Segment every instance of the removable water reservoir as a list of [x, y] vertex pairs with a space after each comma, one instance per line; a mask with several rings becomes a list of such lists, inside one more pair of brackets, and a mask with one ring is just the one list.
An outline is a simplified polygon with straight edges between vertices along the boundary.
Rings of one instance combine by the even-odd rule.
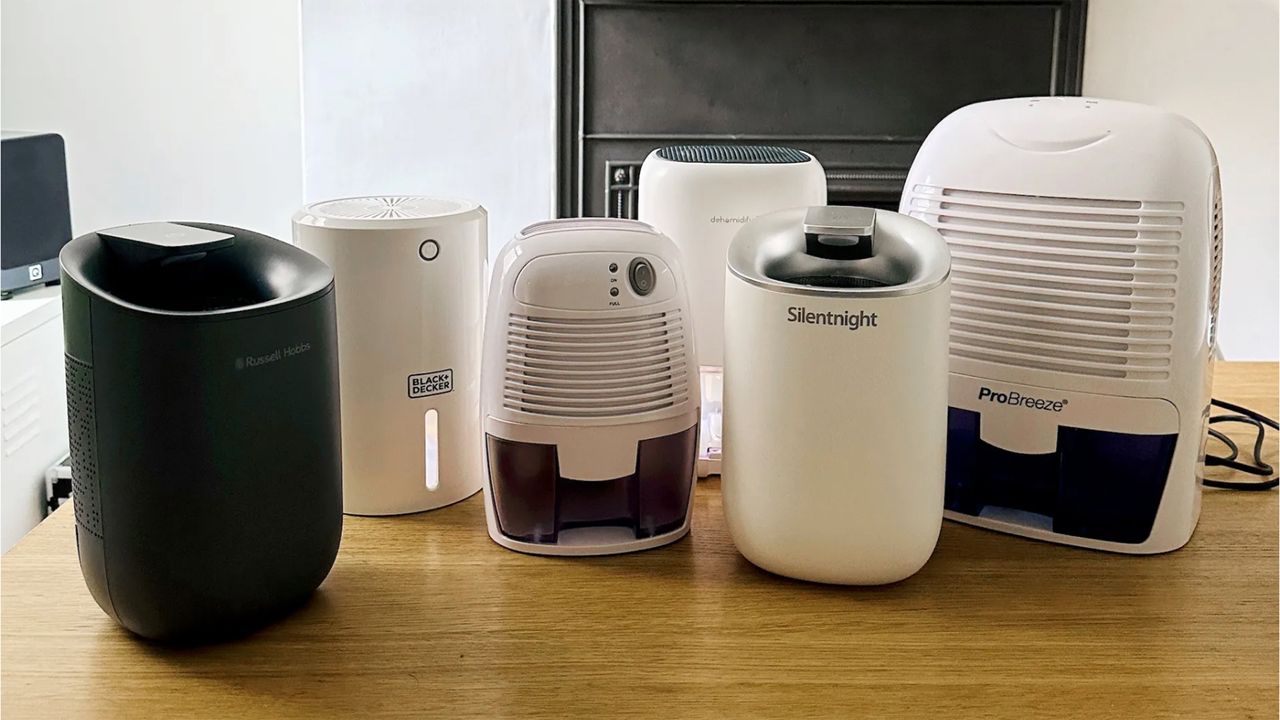
[[1134, 434], [1060, 426], [1055, 452], [1027, 454], [1001, 449], [981, 439], [981, 413], [952, 407], [949, 411], [947, 462], [946, 509], [956, 513], [992, 519], [1078, 537], [1122, 543], [1141, 543], [1150, 536], [1164, 491], [1177, 440], [1177, 434]]
[[621, 528], [630, 533], [631, 539], [644, 539], [675, 531], [685, 523], [694, 474], [697, 426], [678, 433], [639, 442], [636, 472], [610, 480], [582, 481], [563, 477], [555, 445], [511, 441], [487, 435], [487, 457], [498, 524], [502, 535], [521, 542], [558, 544], [565, 532], [581, 528]]

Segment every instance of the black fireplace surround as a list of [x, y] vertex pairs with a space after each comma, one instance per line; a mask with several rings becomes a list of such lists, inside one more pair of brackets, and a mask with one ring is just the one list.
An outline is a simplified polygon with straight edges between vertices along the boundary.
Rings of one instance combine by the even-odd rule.
[[751, 143], [785, 145], [813, 153], [826, 169], [830, 202], [896, 208], [908, 168], [928, 131], [949, 112], [976, 101], [1028, 95], [1079, 95], [1081, 86], [1086, 0], [829, 0], [823, 3], [800, 0], [560, 0], [558, 11], [558, 211], [561, 216], [635, 217], [640, 163], [653, 148], [680, 143]]

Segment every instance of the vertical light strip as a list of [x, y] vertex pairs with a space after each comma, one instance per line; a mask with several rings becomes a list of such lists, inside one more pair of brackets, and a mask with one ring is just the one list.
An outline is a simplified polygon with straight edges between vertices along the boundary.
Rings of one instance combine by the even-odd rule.
[[438, 467], [439, 463], [438, 414], [436, 409], [431, 409], [425, 412], [424, 420], [425, 440], [425, 480], [426, 488], [430, 491], [434, 491], [438, 488], [439, 480]]

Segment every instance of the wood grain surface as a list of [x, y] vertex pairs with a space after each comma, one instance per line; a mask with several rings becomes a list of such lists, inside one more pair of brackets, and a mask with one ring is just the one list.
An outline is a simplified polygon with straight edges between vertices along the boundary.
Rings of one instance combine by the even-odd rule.
[[[673, 546], [635, 555], [601, 559], [553, 559], [521, 555], [500, 548], [487, 539], [480, 496], [441, 511], [393, 519], [348, 518], [338, 563], [315, 597], [295, 614], [247, 639], [214, 647], [176, 650], [142, 643], [114, 625], [91, 600], [77, 567], [71, 510], [62, 508], [3, 558], [0, 652], [3, 717], [243, 718], [340, 717], [742, 717], [1277, 718], [1277, 494], [1206, 490], [1199, 528], [1187, 548], [1159, 557], [1127, 557], [1040, 543], [947, 522], [934, 557], [918, 575], [894, 586], [872, 589], [826, 587], [781, 579], [758, 570], [738, 556], [724, 526], [718, 480], [699, 484], [693, 534]], [[1219, 364], [1215, 395], [1276, 414], [1276, 364]], [[1274, 438], [1267, 456], [1277, 463]]]

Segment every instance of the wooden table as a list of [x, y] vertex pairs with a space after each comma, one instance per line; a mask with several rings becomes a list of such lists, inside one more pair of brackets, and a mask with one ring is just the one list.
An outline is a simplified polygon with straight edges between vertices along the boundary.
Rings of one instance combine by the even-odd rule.
[[[91, 600], [76, 565], [72, 511], [63, 508], [2, 559], [2, 710], [4, 718], [364, 717], [379, 714], [413, 717], [937, 717], [1108, 717], [1277, 718], [1277, 495], [1206, 490], [1198, 532], [1184, 550], [1157, 557], [1125, 557], [1035, 542], [947, 523], [933, 559], [916, 577], [894, 586], [872, 589], [827, 587], [785, 580], [757, 570], [737, 554], [725, 529], [718, 480], [699, 484], [693, 536], [665, 549], [606, 559], [548, 559], [501, 550], [486, 537], [480, 496], [435, 513], [388, 519], [348, 518], [338, 563], [314, 599], [295, 615], [243, 641], [201, 649], [174, 650], [142, 643], [114, 625]], [[1217, 396], [1276, 413], [1277, 365], [1219, 364]]]

